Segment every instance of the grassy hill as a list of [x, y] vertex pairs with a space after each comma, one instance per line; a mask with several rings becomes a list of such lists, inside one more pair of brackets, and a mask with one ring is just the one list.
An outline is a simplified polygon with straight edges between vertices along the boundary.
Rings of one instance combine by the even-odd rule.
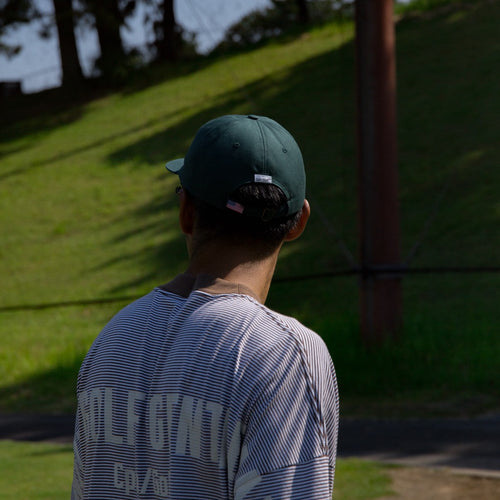
[[[84, 353], [104, 323], [130, 299], [173, 277], [186, 267], [184, 244], [177, 228], [176, 178], [164, 172], [164, 161], [183, 155], [196, 129], [211, 117], [227, 113], [267, 114], [284, 124], [301, 144], [306, 162], [313, 217], [304, 238], [285, 247], [268, 303], [272, 308], [295, 315], [322, 335], [330, 347], [337, 369], [345, 410], [355, 412], [360, 404], [374, 412], [425, 411], [477, 411], [496, 403], [500, 394], [498, 363], [500, 352], [498, 306], [499, 274], [471, 274], [410, 275], [404, 278], [405, 325], [401, 341], [370, 353], [359, 342], [357, 313], [358, 293], [356, 277], [325, 278], [290, 282], [285, 279], [337, 271], [349, 267], [339, 240], [356, 256], [357, 242], [354, 59], [354, 25], [347, 20], [269, 43], [250, 51], [188, 62], [176, 68], [143, 72], [125, 91], [86, 100], [49, 91], [6, 107], [0, 131], [0, 274], [2, 281], [0, 292], [0, 411], [73, 411], [75, 375]], [[399, 160], [403, 256], [409, 255], [419, 241], [411, 266], [498, 266], [499, 218], [500, 99], [498, 93], [500, 50], [497, 33], [500, 17], [500, 1], [483, 1], [471, 3], [454, 2], [451, 7], [406, 14], [397, 24]], [[60, 307], [25, 308], [54, 304]]]

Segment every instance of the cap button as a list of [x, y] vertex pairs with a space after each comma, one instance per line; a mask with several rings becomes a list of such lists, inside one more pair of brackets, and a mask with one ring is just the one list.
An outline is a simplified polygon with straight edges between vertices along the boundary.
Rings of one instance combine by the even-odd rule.
[[249, 120], [250, 119], [257, 120], [260, 118], [258, 116], [254, 115], [248, 115]]

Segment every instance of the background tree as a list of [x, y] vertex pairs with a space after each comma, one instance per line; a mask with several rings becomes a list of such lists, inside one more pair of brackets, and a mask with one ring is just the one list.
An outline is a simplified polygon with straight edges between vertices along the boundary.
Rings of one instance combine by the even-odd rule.
[[93, 26], [97, 33], [100, 50], [100, 56], [96, 62], [97, 67], [101, 73], [105, 80], [112, 81], [119, 79], [126, 60], [126, 55], [121, 36], [120, 29], [125, 22], [125, 17], [117, 0], [84, 0], [88, 13], [93, 17]]
[[59, 40], [59, 48], [61, 64], [63, 85], [72, 85], [83, 82], [83, 75], [79, 61], [74, 29], [74, 22], [72, 4], [72, 0], [53, 0], [54, 16], [42, 15], [33, 0], [0, 0], [0, 51], [9, 57], [13, 57], [22, 50], [22, 46], [9, 44], [2, 41], [8, 33], [22, 25], [31, 23], [43, 38], [50, 37], [55, 25]]
[[309, 11], [308, 6], [307, 0], [296, 0], [297, 4], [298, 13], [298, 17], [297, 18], [299, 23], [304, 25], [309, 23], [310, 19]]
[[264, 40], [276, 37], [295, 27], [310, 23], [317, 23], [324, 22], [340, 15], [352, 15], [352, 0], [271, 0], [271, 4], [267, 7], [251, 12], [236, 23], [228, 28], [223, 40], [215, 50], [224, 51], [231, 47], [242, 47], [254, 44]]
[[174, 10], [174, 0], [162, 0], [162, 13], [161, 20], [156, 23], [156, 42], [158, 53], [159, 60], [173, 61], [178, 59], [181, 45], [181, 31], [176, 22]]
[[55, 19], [59, 41], [59, 49], [62, 72], [62, 86], [68, 86], [82, 83], [84, 79], [79, 59], [75, 35], [75, 31], [74, 15], [72, 5], [72, 0], [53, 0]]
[[138, 5], [142, 5], [147, 14], [144, 19], [146, 30], [152, 34], [149, 45], [152, 54], [146, 59], [162, 61], [173, 61], [196, 53], [194, 35], [184, 30], [176, 21], [174, 10], [174, 0], [52, 0], [55, 13], [43, 14], [36, 9], [36, 0], [0, 0], [0, 52], [12, 56], [19, 52], [22, 46], [2, 43], [8, 33], [22, 24], [32, 23], [42, 37], [47, 38], [58, 34], [63, 86], [80, 84], [84, 78], [78, 54], [75, 32], [77, 26], [96, 31], [100, 49], [100, 55], [94, 63], [95, 68], [107, 86], [124, 83], [132, 71], [145, 62], [145, 55], [138, 50], [127, 50], [123, 43], [121, 32], [130, 16], [134, 14]]
[[150, 59], [159, 62], [172, 62], [180, 59], [189, 57], [196, 54], [195, 34], [187, 31], [177, 22], [174, 8], [175, 4], [175, 0], [140, 0], [145, 9], [146, 13], [143, 21], [147, 31], [154, 36], [150, 38], [148, 46], [150, 53]]
[[21, 25], [29, 23], [41, 16], [34, 4], [32, 0], [0, 0], [0, 52], [8, 57], [13, 57], [21, 51], [22, 46], [10, 44], [5, 42], [5, 37], [8, 33]]

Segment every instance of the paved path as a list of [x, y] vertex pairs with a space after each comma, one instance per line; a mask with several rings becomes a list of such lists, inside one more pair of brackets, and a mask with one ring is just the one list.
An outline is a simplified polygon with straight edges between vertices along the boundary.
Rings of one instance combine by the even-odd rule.
[[472, 473], [500, 478], [500, 413], [471, 419], [458, 419], [372, 420], [348, 419], [342, 420], [339, 436], [339, 455], [346, 457], [358, 457], [399, 464], [417, 466], [446, 467], [465, 473]]
[[[405, 465], [440, 467], [452, 468], [459, 471], [500, 478], [500, 413], [471, 419], [426, 419], [404, 420], [376, 419], [342, 419], [339, 437], [339, 457], [357, 457]], [[48, 441], [62, 443], [71, 443], [73, 435], [73, 417], [68, 416], [32, 415], [0, 415], [0, 439], [35, 441]]]
[[0, 414], [0, 439], [6, 439], [20, 441], [45, 441], [61, 443], [71, 443], [73, 438], [74, 424], [74, 417], [66, 415], [36, 415]]

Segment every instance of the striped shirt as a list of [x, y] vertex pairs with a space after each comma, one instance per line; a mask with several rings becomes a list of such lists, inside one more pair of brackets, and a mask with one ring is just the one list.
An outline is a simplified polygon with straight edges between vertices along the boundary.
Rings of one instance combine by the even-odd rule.
[[332, 495], [338, 428], [338, 393], [334, 369], [328, 350], [319, 336], [295, 320], [272, 311], [257, 301], [251, 290], [239, 285], [206, 276], [194, 277], [184, 274], [126, 307], [109, 322], [93, 343], [80, 369], [77, 388], [78, 402], [74, 446], [75, 459], [72, 499], [76, 499], [275, 500], [330, 500]]

